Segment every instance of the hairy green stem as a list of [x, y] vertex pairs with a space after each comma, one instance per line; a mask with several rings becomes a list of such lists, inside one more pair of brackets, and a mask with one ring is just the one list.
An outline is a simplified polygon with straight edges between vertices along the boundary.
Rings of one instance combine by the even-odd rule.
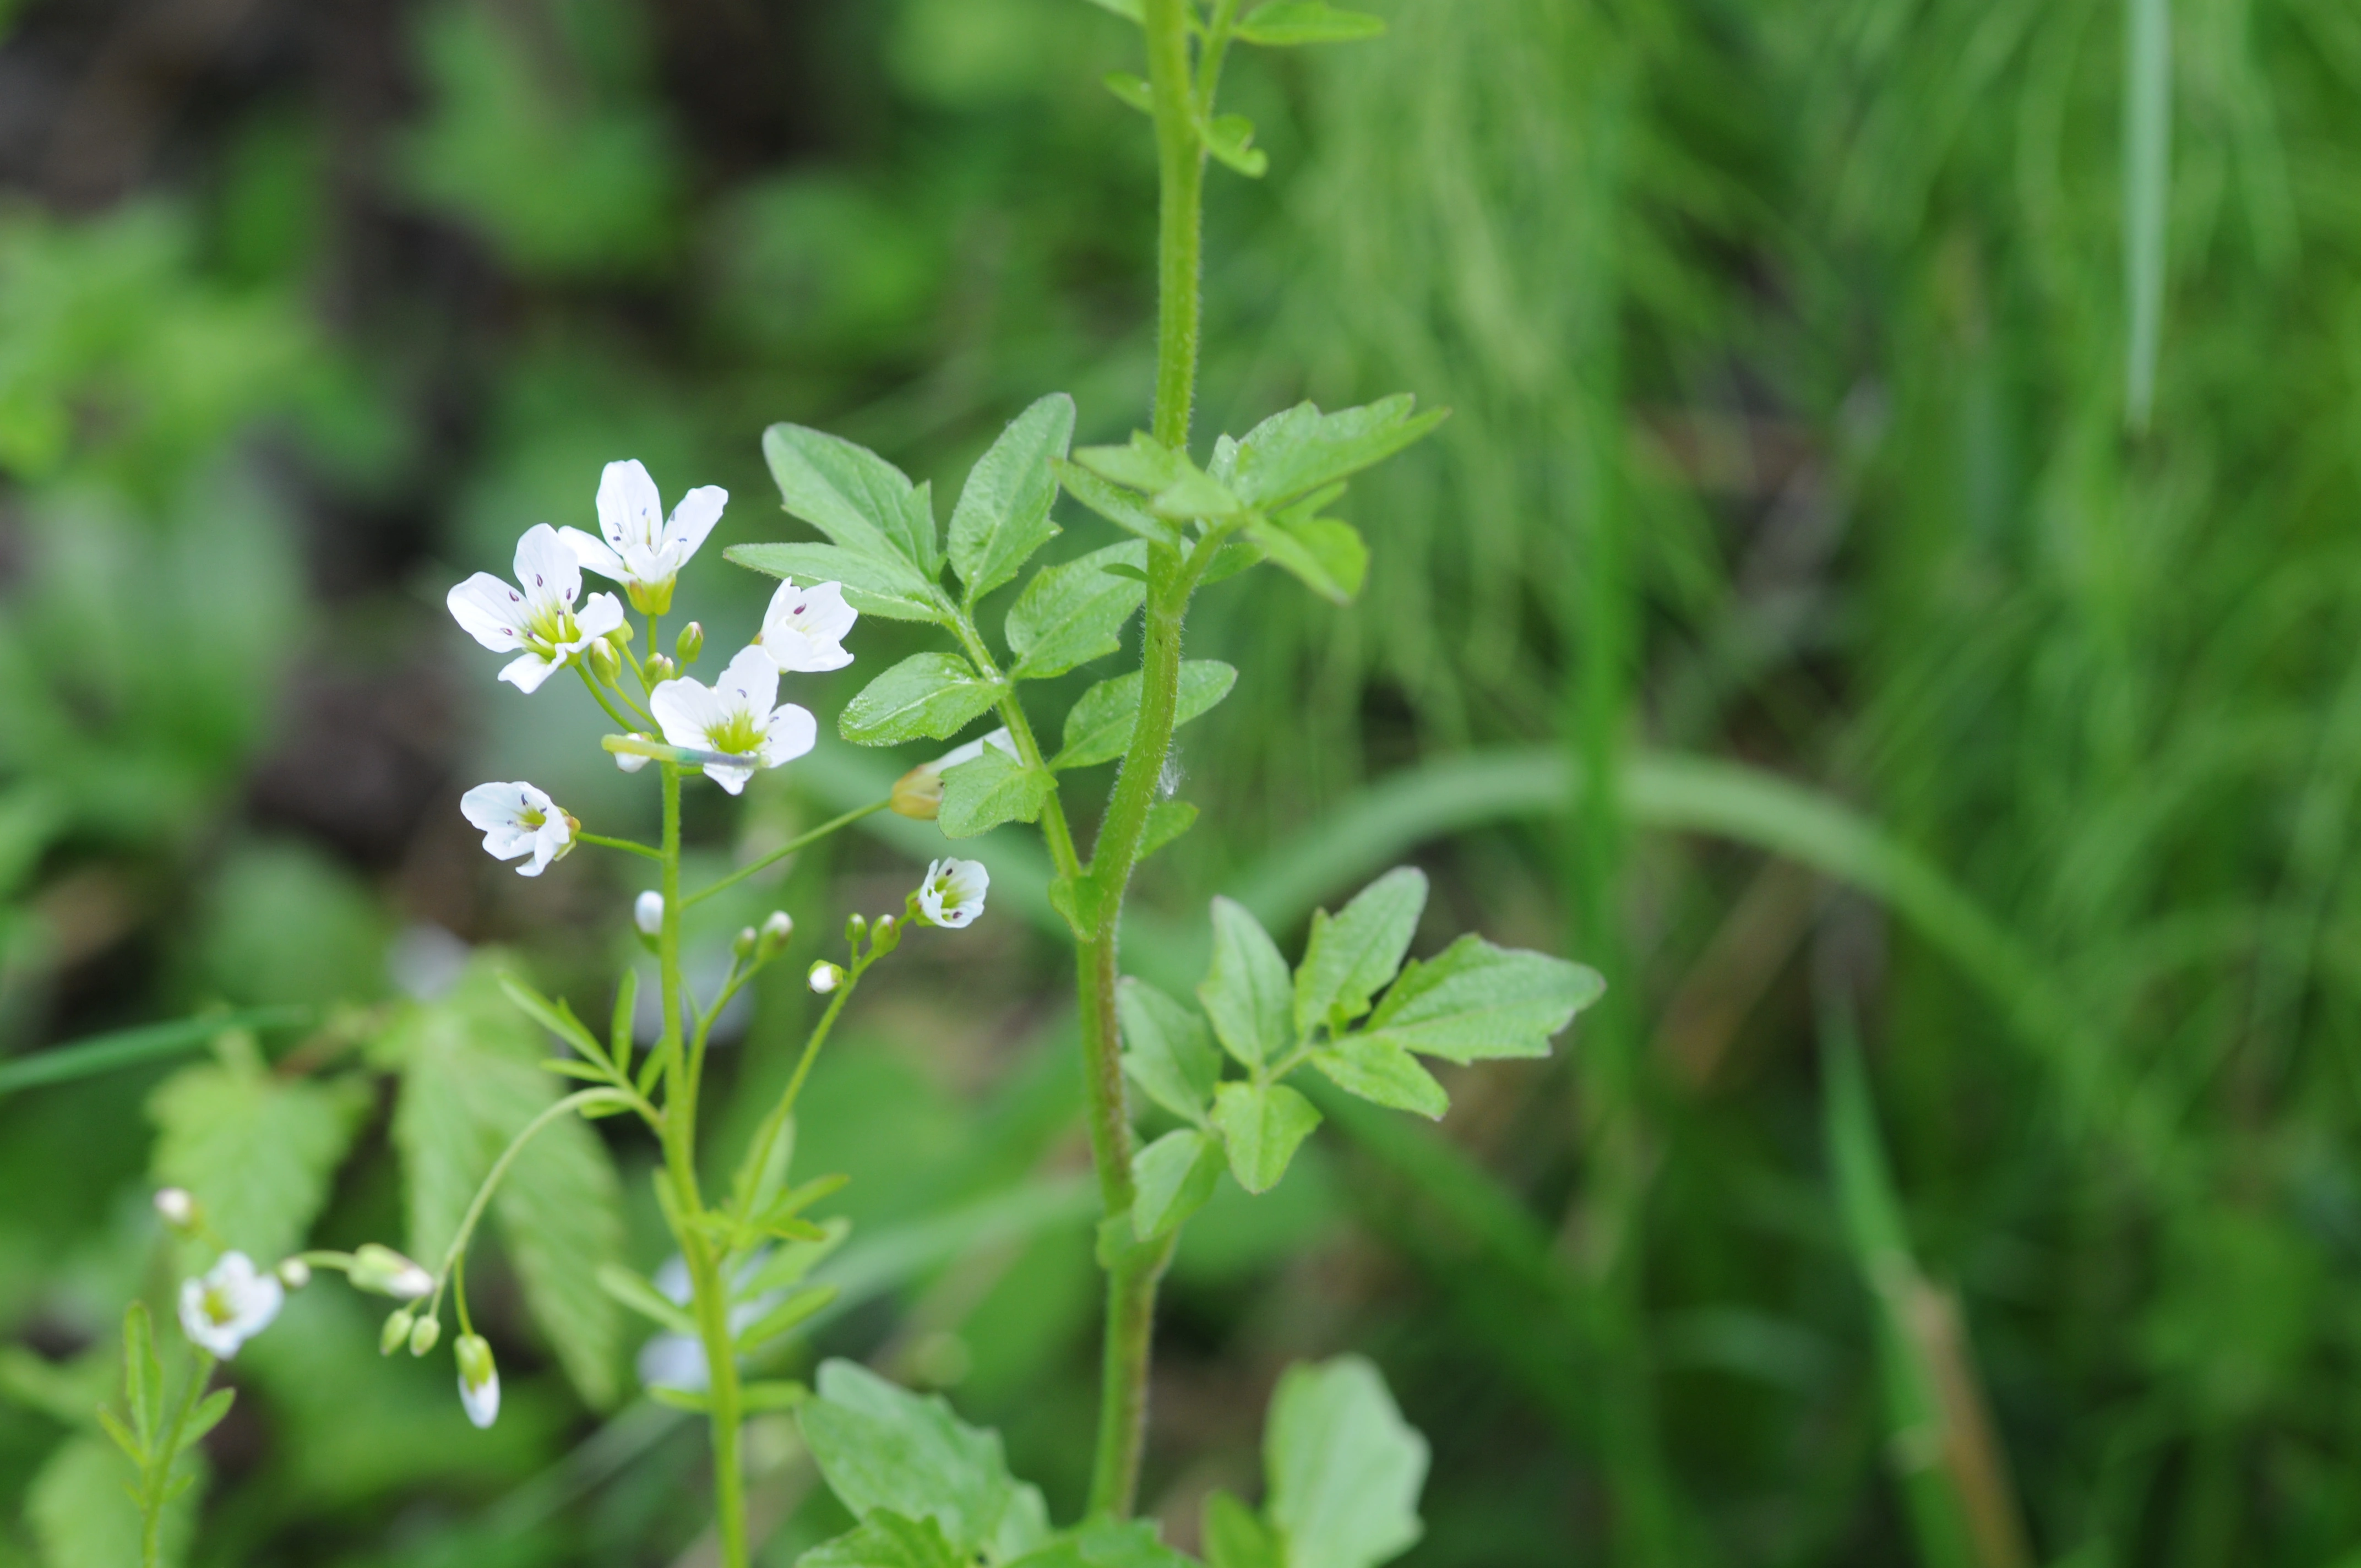
[[[1197, 574], [1175, 551], [1150, 551], [1143, 630], [1141, 709], [1101, 824], [1081, 908], [1089, 932], [1078, 945], [1078, 981], [1090, 1137], [1105, 1216], [1100, 1249], [1108, 1272], [1099, 1424], [1090, 1497], [1093, 1513], [1123, 1519], [1134, 1509], [1144, 1442], [1156, 1289], [1171, 1252], [1171, 1241], [1137, 1245], [1125, 1227], [1136, 1191], [1131, 1167], [1132, 1139], [1126, 1113], [1116, 1013], [1121, 908], [1171, 738], [1177, 707], [1183, 614]], [[1144, 16], [1159, 174], [1158, 358], [1152, 424], [1158, 441], [1185, 451], [1190, 434], [1200, 334], [1201, 234], [1204, 159], [1188, 50], [1188, 0], [1146, 0]]]
[[142, 1568], [159, 1568], [162, 1518], [170, 1499], [168, 1495], [171, 1474], [181, 1450], [183, 1432], [208, 1384], [217, 1361], [209, 1352], [195, 1349], [189, 1381], [159, 1448], [149, 1452], [162, 1455], [159, 1463], [150, 1465], [142, 1477]]

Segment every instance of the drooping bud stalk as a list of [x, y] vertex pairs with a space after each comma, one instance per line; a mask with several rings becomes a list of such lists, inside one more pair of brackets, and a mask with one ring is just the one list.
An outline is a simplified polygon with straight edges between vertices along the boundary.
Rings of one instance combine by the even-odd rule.
[[794, 927], [793, 919], [784, 910], [774, 910], [763, 921], [757, 947], [757, 958], [766, 962], [783, 949], [792, 937]]
[[381, 1355], [390, 1355], [411, 1338], [414, 1325], [414, 1315], [408, 1308], [401, 1308], [390, 1314], [381, 1329], [379, 1345]]
[[399, 1299], [412, 1300], [423, 1297], [434, 1288], [434, 1278], [423, 1266], [392, 1249], [372, 1242], [357, 1248], [348, 1272], [351, 1282], [357, 1288], [394, 1297]]
[[411, 1354], [415, 1357], [422, 1357], [429, 1353], [439, 1340], [440, 1331], [439, 1320], [432, 1316], [419, 1319], [411, 1332], [408, 1342]]
[[300, 1289], [308, 1285], [312, 1277], [312, 1269], [304, 1260], [298, 1256], [291, 1256], [282, 1260], [276, 1266], [275, 1274], [288, 1289]]
[[941, 770], [934, 764], [927, 763], [911, 769], [896, 781], [889, 795], [889, 809], [899, 815], [917, 820], [935, 820], [939, 816], [942, 795]]
[[458, 1387], [463, 1407], [470, 1421], [479, 1429], [489, 1429], [497, 1419], [500, 1402], [500, 1382], [496, 1364], [489, 1344], [480, 1335], [464, 1334], [455, 1343], [455, 1355], [459, 1370]]
[[178, 1232], [185, 1234], [194, 1229], [199, 1209], [192, 1195], [184, 1189], [169, 1186], [157, 1191], [153, 1201], [157, 1212], [166, 1224]]
[[681, 628], [675, 638], [675, 654], [678, 663], [683, 667], [697, 663], [705, 639], [700, 622], [691, 621]]
[[808, 984], [813, 992], [823, 995], [834, 992], [842, 981], [845, 972], [840, 967], [824, 959], [814, 963], [808, 973]]

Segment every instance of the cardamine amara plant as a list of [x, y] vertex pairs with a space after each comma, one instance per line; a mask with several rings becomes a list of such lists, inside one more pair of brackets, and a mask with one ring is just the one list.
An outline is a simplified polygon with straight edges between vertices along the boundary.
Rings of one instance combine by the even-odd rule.
[[[654, 1186], [682, 1266], [667, 1283], [607, 1266], [598, 1285], [675, 1341], [686, 1371], [648, 1391], [707, 1419], [720, 1562], [750, 1562], [741, 1430], [752, 1412], [792, 1410], [819, 1472], [859, 1524], [803, 1557], [814, 1568], [1179, 1564], [1187, 1560], [1135, 1520], [1158, 1288], [1181, 1230], [1226, 1171], [1250, 1194], [1269, 1192], [1321, 1114], [1290, 1081], [1310, 1071], [1373, 1103], [1440, 1118], [1448, 1099], [1422, 1061], [1539, 1056], [1602, 986], [1583, 966], [1469, 937], [1405, 963], [1428, 892], [1421, 872], [1397, 868], [1312, 926], [1295, 963], [1240, 904], [1213, 902], [1211, 963], [1190, 1001], [1124, 974], [1120, 934], [1134, 869], [1194, 821], [1166, 765], [1176, 729], [1222, 701], [1240, 673], [1184, 653], [1186, 616], [1198, 591], [1267, 563], [1338, 604], [1356, 595], [1367, 561], [1359, 534], [1330, 514], [1351, 479], [1435, 428], [1407, 394], [1331, 413], [1304, 403], [1199, 448], [1190, 427], [1200, 339], [1201, 210], [1210, 161], [1255, 178], [1267, 163], [1245, 119], [1215, 111], [1228, 50], [1362, 39], [1378, 21], [1313, 0], [1098, 0], [1140, 26], [1148, 71], [1107, 85], [1152, 123], [1159, 177], [1158, 356], [1150, 425], [1125, 444], [1071, 449], [1075, 405], [1054, 393], [1025, 409], [972, 469], [942, 532], [929, 492], [874, 453], [818, 430], [777, 423], [762, 443], [786, 511], [822, 536], [732, 547], [729, 560], [780, 579], [758, 636], [704, 683], [697, 622], [660, 651], [679, 580], [728, 502], [719, 488], [692, 488], [668, 514], [641, 464], [610, 463], [595, 494], [599, 533], [535, 525], [516, 546], [513, 582], [481, 572], [450, 590], [449, 610], [525, 698], [568, 672], [614, 724], [604, 749], [661, 795], [661, 837], [653, 845], [594, 832], [529, 781], [483, 783], [458, 802], [489, 852], [535, 877], [582, 844], [652, 862], [656, 883], [631, 912], [658, 964], [662, 1032], [635, 1054], [633, 974], [623, 973], [604, 1033], [506, 974], [505, 997], [566, 1047], [539, 1065], [581, 1084], [514, 1127], [445, 1226], [439, 1255], [290, 1250], [235, 1229], [235, 1198], [169, 1187], [158, 1207], [205, 1268], [184, 1285], [178, 1310], [192, 1359], [171, 1393], [144, 1308], [126, 1319], [125, 1409], [105, 1423], [134, 1463], [148, 1564], [196, 1441], [229, 1407], [208, 1377], [321, 1270], [396, 1300], [380, 1348], [426, 1356], [449, 1334], [460, 1406], [479, 1428], [497, 1419], [501, 1387], [492, 1348], [469, 1319], [465, 1266], [471, 1240], [539, 1136], [579, 1118], [635, 1118], [662, 1151]], [[856, 1364], [825, 1362], [809, 1384], [787, 1375], [796, 1344], [833, 1295], [826, 1261], [849, 1227], [820, 1213], [842, 1179], [792, 1171], [797, 1097], [847, 1003], [918, 926], [957, 932], [985, 912], [986, 869], [951, 853], [929, 864], [900, 911], [849, 917], [843, 959], [813, 964], [807, 984], [827, 1000], [790, 1079], [741, 1151], [727, 1190], [708, 1190], [699, 1097], [713, 1025], [735, 994], [784, 950], [794, 924], [784, 911], [741, 931], [719, 984], [694, 996], [682, 964], [681, 918], [692, 906], [873, 811], [891, 808], [961, 840], [1009, 822], [1037, 824], [1055, 871], [1050, 899], [1071, 930], [1105, 1299], [1100, 1403], [1086, 1517], [1065, 1529], [1005, 1466], [999, 1439]], [[1427, 1453], [1367, 1362], [1349, 1357], [1289, 1371], [1268, 1412], [1261, 1507], [1216, 1492], [1204, 1516], [1203, 1550], [1222, 1568], [1367, 1568], [1412, 1543]], [[813, 749], [818, 721], [779, 694], [782, 681], [849, 664], [863, 617], [932, 627], [941, 642], [874, 675], [836, 718], [845, 740], [872, 747], [980, 736], [906, 774], [889, 797], [820, 826], [703, 887], [683, 888], [682, 793], [708, 784], [730, 795]], [[1027, 685], [1114, 656], [1137, 616], [1139, 665], [1087, 689], [1047, 736]], [[1122, 537], [1027, 572], [1060, 532], [1051, 514], [1061, 491]], [[1117, 769], [1093, 822], [1067, 784], [1110, 762]], [[466, 1111], [404, 1101], [404, 1127]], [[1164, 1130], [1142, 1145], [1135, 1118]]]

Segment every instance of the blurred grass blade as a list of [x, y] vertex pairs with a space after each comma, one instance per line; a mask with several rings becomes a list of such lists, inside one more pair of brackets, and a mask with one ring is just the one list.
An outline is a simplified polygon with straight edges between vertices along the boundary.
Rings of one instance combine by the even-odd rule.
[[1954, 1294], [1927, 1281], [1914, 1264], [1903, 1213], [1885, 1162], [1861, 1055], [1849, 1020], [1838, 1015], [1824, 1029], [1824, 1105], [1828, 1158], [1849, 1245], [1873, 1306], [1891, 1458], [1904, 1488], [1921, 1562], [1928, 1568], [2024, 1568], [2031, 1561], [2006, 1470], [1971, 1361]]
[[307, 1006], [286, 1005], [228, 1012], [115, 1031], [35, 1052], [0, 1064], [0, 1094], [75, 1080], [176, 1055], [201, 1047], [220, 1033], [234, 1029], [267, 1029], [301, 1026], [315, 1020], [316, 1010]]
[[2136, 431], [2146, 431], [2152, 411], [2159, 352], [2168, 246], [2172, 82], [2171, 0], [2126, 0], [2123, 132], [2124, 272], [2127, 312], [2126, 406], [2129, 423]]

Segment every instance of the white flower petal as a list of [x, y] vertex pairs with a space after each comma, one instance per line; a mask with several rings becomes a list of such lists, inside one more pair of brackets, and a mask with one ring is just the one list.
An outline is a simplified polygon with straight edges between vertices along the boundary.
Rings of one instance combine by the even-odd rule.
[[799, 587], [791, 578], [783, 580], [769, 604], [757, 642], [782, 671], [818, 674], [852, 663], [852, 655], [840, 645], [859, 617], [843, 599], [840, 585], [830, 583]]
[[675, 571], [693, 556], [721, 516], [728, 499], [728, 492], [720, 487], [704, 486], [688, 490], [675, 508], [663, 535], [666, 545], [678, 552], [672, 565]]
[[702, 750], [708, 748], [708, 733], [721, 725], [726, 718], [723, 703], [713, 691], [692, 678], [683, 677], [658, 683], [650, 695], [650, 711], [662, 726], [665, 741], [671, 745]]
[[786, 704], [776, 707], [767, 718], [763, 742], [760, 751], [761, 764], [764, 769], [774, 768], [809, 752], [816, 743], [817, 721], [809, 711], [797, 705]]
[[206, 1276], [183, 1281], [178, 1312], [183, 1330], [194, 1343], [220, 1359], [230, 1359], [246, 1341], [262, 1331], [274, 1320], [284, 1302], [285, 1288], [274, 1275], [258, 1273], [245, 1253], [226, 1253]]
[[489, 573], [479, 572], [450, 589], [445, 602], [456, 621], [483, 646], [495, 652], [509, 652], [522, 646], [524, 623], [530, 609], [520, 590]]
[[569, 526], [559, 531], [559, 537], [573, 552], [578, 564], [582, 568], [614, 581], [626, 581], [629, 575], [622, 559], [605, 543], [583, 531]]
[[752, 775], [753, 769], [750, 766], [738, 766], [709, 762], [705, 764], [703, 770], [706, 775], [730, 794], [735, 795], [741, 794]]
[[628, 563], [639, 553], [653, 553], [662, 541], [663, 522], [660, 497], [654, 483], [644, 466], [635, 459], [606, 464], [595, 502], [602, 535]]
[[734, 656], [714, 685], [729, 710], [758, 716], [769, 713], [776, 700], [780, 671], [760, 647], [749, 646]]
[[537, 690], [561, 665], [535, 652], [527, 652], [512, 661], [500, 671], [499, 679], [512, 685], [524, 693], [530, 694]]
[[500, 1403], [500, 1385], [499, 1374], [495, 1370], [481, 1386], [470, 1386], [463, 1373], [458, 1379], [458, 1389], [464, 1410], [471, 1423], [478, 1429], [489, 1429], [497, 1420]]
[[626, 615], [621, 600], [614, 594], [603, 592], [591, 596], [576, 617], [580, 639], [571, 646], [584, 646], [621, 626]]
[[536, 608], [569, 609], [580, 592], [580, 568], [575, 554], [549, 524], [536, 524], [520, 539], [513, 563], [518, 584]]

